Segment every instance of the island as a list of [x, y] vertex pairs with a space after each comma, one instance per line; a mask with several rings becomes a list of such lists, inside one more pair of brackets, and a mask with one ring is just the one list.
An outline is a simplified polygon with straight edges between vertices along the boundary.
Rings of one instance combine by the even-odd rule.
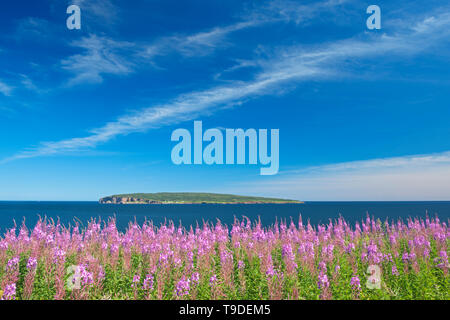
[[303, 202], [295, 200], [261, 197], [243, 196], [227, 194], [205, 193], [173, 193], [164, 192], [160, 193], [144, 193], [122, 194], [103, 197], [98, 201], [102, 204], [278, 204], [299, 203], [303, 203]]

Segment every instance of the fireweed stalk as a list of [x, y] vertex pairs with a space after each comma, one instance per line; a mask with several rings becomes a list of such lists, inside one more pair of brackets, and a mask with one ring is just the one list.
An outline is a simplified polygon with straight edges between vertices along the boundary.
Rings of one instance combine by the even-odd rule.
[[[135, 222], [129, 224], [125, 232], [118, 231], [114, 218], [104, 221], [91, 220], [84, 229], [77, 224], [68, 228], [51, 220], [40, 220], [31, 231], [25, 225], [9, 229], [0, 239], [0, 290], [2, 299], [246, 299], [450, 299], [450, 287], [448, 253], [449, 234], [448, 222], [442, 222], [437, 218], [418, 218], [392, 222], [376, 220], [368, 217], [352, 226], [341, 218], [324, 225], [303, 224], [300, 216], [298, 223], [282, 221], [264, 228], [259, 220], [252, 223], [249, 219], [235, 220], [231, 228], [219, 222], [214, 225], [207, 223], [186, 229], [170, 222], [157, 227], [150, 222], [139, 225]], [[367, 272], [369, 266], [377, 266], [380, 271], [380, 290], [365, 286], [370, 276]], [[73, 266], [77, 268], [75, 281], [80, 287], [68, 288], [68, 269]]]
[[29, 257], [26, 267], [27, 269], [27, 273], [25, 279], [24, 285], [23, 298], [28, 300], [32, 298], [33, 285], [35, 278], [37, 263], [37, 259], [33, 257]]

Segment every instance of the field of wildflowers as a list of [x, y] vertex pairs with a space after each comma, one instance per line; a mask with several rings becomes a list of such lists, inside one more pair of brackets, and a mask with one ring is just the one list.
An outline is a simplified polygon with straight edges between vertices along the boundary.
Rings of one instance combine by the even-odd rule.
[[84, 229], [81, 225], [63, 226], [51, 220], [40, 220], [31, 231], [25, 225], [8, 230], [0, 240], [0, 295], [2, 300], [57, 299], [330, 299], [450, 299], [450, 285], [448, 254], [449, 231], [448, 222], [442, 222], [437, 218], [417, 218], [406, 221], [384, 222], [368, 218], [351, 226], [342, 218], [325, 225], [313, 226], [309, 224], [278, 222], [264, 229], [259, 222], [252, 222], [247, 219], [237, 220], [229, 227], [219, 222], [185, 229], [170, 223], [156, 227], [150, 221], [140, 225], [131, 222], [125, 233], [118, 232], [114, 218], [104, 222], [92, 220]]

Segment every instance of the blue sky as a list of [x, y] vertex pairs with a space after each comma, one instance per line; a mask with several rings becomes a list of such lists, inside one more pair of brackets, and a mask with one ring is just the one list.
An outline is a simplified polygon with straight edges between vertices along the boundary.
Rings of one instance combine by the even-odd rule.
[[[95, 200], [104, 195], [130, 192], [191, 191], [221, 192], [285, 197], [303, 200], [450, 200], [450, 8], [447, 1], [379, 1], [372, 2], [345, 0], [301, 1], [161, 1], [147, 0], [125, 1], [114, 0], [30, 1], [19, 0], [2, 3], [0, 17], [0, 200]], [[259, 176], [260, 165], [174, 165], [171, 161], [171, 132], [179, 127], [193, 131], [193, 120], [202, 120], [204, 128], [263, 128], [280, 130], [280, 173], [274, 176]], [[82, 30], [68, 30], [66, 9], [69, 4], [79, 4], [82, 14]], [[371, 4], [380, 5], [382, 17], [382, 30], [368, 30], [366, 8]]]

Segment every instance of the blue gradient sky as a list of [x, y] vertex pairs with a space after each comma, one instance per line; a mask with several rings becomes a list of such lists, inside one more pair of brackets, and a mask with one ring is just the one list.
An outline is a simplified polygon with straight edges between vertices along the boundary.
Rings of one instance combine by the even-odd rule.
[[[52, 0], [32, 1], [17, 0], [3, 3], [0, 15], [0, 200], [95, 200], [104, 195], [134, 192], [189, 191], [223, 192], [286, 197], [304, 200], [450, 200], [450, 27], [450, 11], [447, 1], [390, 1], [367, 2], [347, 0], [309, 1], [151, 1], [75, 0], [68, 2]], [[193, 120], [202, 120], [204, 128], [280, 128], [280, 173], [276, 176], [259, 176], [260, 165], [210, 166], [175, 166], [171, 161], [171, 132], [177, 128], [193, 129]], [[66, 6], [73, 3], [80, 5], [82, 12], [82, 30], [66, 29]], [[382, 30], [368, 30], [366, 9], [369, 4], [378, 4], [382, 11]]]

